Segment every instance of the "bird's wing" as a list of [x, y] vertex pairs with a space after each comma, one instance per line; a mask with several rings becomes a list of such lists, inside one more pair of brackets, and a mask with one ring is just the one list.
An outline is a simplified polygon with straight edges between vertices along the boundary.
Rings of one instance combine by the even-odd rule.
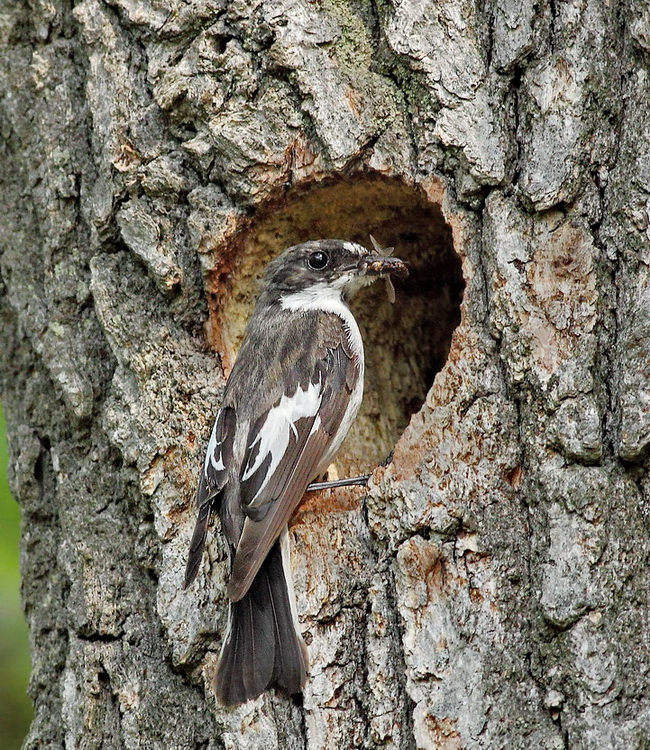
[[246, 444], [246, 451], [240, 475], [240, 503], [246, 518], [233, 561], [227, 595], [235, 602], [244, 596], [271, 547], [297, 506], [308, 485], [319, 469], [350, 405], [350, 397], [359, 376], [358, 360], [348, 344], [347, 336], [342, 336], [335, 345], [325, 346], [313, 361], [309, 378], [297, 362], [294, 372], [286, 373], [284, 394], [251, 427]]
[[236, 424], [236, 413], [232, 407], [225, 406], [217, 414], [206, 453], [203, 470], [200, 477], [197, 495], [198, 516], [190, 547], [186, 569], [184, 588], [188, 587], [196, 577], [201, 561], [210, 517], [220, 493], [226, 483], [228, 470], [233, 458], [233, 446]]

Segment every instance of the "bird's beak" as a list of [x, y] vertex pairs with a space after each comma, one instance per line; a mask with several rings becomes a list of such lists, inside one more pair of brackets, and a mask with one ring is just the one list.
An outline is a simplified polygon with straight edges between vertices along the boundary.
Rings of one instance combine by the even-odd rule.
[[396, 257], [384, 257], [373, 254], [362, 260], [359, 264], [359, 270], [363, 275], [372, 276], [396, 276], [402, 278], [408, 276], [408, 268], [402, 260]]

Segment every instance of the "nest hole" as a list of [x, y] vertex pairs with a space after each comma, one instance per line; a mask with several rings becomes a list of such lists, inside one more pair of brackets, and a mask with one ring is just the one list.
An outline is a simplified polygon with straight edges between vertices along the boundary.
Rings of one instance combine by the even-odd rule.
[[413, 414], [420, 410], [436, 375], [444, 366], [450, 347], [452, 333], [460, 321], [460, 308], [464, 287], [460, 258], [454, 249], [452, 232], [438, 204], [431, 202], [423, 191], [393, 179], [366, 176], [354, 179], [338, 180], [288, 192], [281, 200], [264, 207], [231, 237], [213, 277], [215, 327], [219, 334], [218, 348], [225, 353], [226, 365], [234, 359], [258, 293], [258, 282], [269, 261], [285, 248], [305, 241], [328, 238], [350, 240], [370, 248], [370, 233], [384, 247], [394, 247], [393, 254], [409, 263], [410, 277], [395, 280], [397, 302], [391, 306], [381, 281], [361, 291], [350, 303], [361, 330], [365, 346], [366, 366], [364, 402], [355, 423], [336, 460], [340, 476], [369, 471], [388, 458]]

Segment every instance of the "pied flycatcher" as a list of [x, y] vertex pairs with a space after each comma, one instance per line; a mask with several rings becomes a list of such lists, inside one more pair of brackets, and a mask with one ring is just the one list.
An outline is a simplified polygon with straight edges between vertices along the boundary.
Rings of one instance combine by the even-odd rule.
[[299, 632], [289, 561], [288, 522], [310, 483], [327, 469], [359, 410], [363, 394], [364, 356], [360, 331], [345, 299], [380, 276], [407, 275], [406, 265], [399, 259], [386, 257], [376, 250], [370, 251], [357, 244], [339, 240], [321, 240], [292, 246], [270, 263], [239, 354], [229, 377], [209, 442], [197, 494], [198, 516], [187, 562], [185, 588], [191, 584], [199, 570], [211, 514], [217, 510], [230, 553], [231, 573], [226, 592], [230, 600], [228, 623], [215, 676], [215, 692], [223, 705], [237, 705], [256, 697], [273, 686], [290, 695], [301, 691], [308, 676], [307, 650]]

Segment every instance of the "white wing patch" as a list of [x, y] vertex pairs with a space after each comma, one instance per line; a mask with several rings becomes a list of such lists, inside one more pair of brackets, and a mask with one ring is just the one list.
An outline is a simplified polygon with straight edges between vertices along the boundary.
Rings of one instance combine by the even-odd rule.
[[[299, 419], [316, 416], [316, 422], [321, 423], [318, 414], [322, 399], [322, 389], [320, 383], [310, 383], [307, 389], [297, 388], [292, 396], [283, 395], [277, 405], [270, 409], [265, 421], [254, 440], [247, 448], [252, 453], [255, 446], [259, 443], [259, 448], [252, 463], [248, 461], [241, 479], [243, 481], [249, 480], [262, 465], [270, 453], [271, 459], [266, 475], [271, 478], [280, 463], [288, 447], [291, 433], [298, 439], [298, 435], [295, 424]], [[262, 491], [266, 483], [265, 481], [248, 504], [253, 504]]]
[[206, 452], [204, 463], [204, 472], [207, 476], [209, 462], [215, 471], [219, 472], [225, 469], [221, 447], [223, 442], [217, 442], [217, 427], [221, 415], [221, 411], [219, 411], [216, 416], [213, 428]]

